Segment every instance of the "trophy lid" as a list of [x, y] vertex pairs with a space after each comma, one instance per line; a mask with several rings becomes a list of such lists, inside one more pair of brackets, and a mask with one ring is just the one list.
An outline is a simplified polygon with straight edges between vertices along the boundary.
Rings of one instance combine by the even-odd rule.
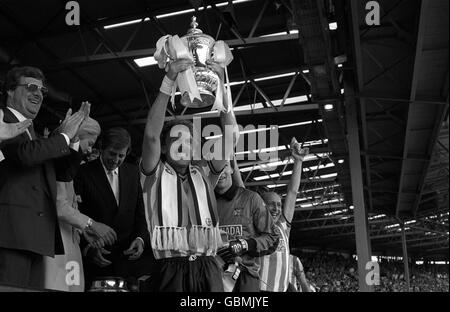
[[191, 27], [183, 38], [187, 38], [189, 40], [196, 40], [193, 38], [202, 38], [208, 42], [208, 45], [214, 45], [215, 41], [214, 38], [206, 34], [204, 34], [202, 30], [198, 28], [198, 24], [196, 21], [196, 16], [192, 16], [190, 25]]
[[196, 16], [192, 16], [191, 18], [191, 22], [190, 24], [191, 28], [188, 30], [187, 35], [196, 35], [201, 34], [203, 33], [201, 29], [197, 28], [198, 24], [196, 21]]

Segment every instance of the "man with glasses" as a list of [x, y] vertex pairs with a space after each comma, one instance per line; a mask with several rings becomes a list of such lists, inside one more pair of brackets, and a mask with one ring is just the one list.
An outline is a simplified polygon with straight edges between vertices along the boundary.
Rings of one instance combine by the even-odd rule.
[[[0, 162], [0, 284], [7, 284], [16, 286], [42, 288], [44, 280], [43, 256], [52, 256], [64, 253], [56, 212], [56, 179], [63, 181], [71, 180], [67, 175], [72, 159], [68, 156], [77, 154], [71, 152], [70, 143], [75, 138], [80, 125], [89, 113], [89, 106], [83, 104], [82, 109], [72, 115], [70, 109], [56, 134], [46, 139], [37, 137], [33, 129], [33, 125], [29, 126], [24, 133], [14, 138], [1, 142], [0, 147], [5, 159]], [[21, 122], [35, 119], [40, 109], [46, 90], [44, 86], [45, 78], [39, 69], [32, 67], [17, 67], [8, 72], [5, 83], [6, 107], [3, 120], [6, 124]]]

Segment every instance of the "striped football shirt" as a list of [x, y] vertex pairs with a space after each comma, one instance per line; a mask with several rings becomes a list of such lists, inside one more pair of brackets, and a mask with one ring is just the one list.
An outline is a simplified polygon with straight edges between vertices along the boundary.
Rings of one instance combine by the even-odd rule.
[[284, 292], [287, 290], [289, 282], [289, 232], [287, 223], [283, 222], [275, 226], [280, 238], [279, 245], [274, 253], [259, 258], [260, 268], [260, 291], [280, 292]]
[[[154, 171], [148, 174], [145, 173], [141, 166], [142, 172], [146, 177], [143, 183], [143, 189], [144, 201], [147, 225], [150, 235], [153, 233], [153, 229], [151, 220], [154, 218], [158, 218], [157, 212], [158, 202], [160, 199], [157, 189], [158, 184], [161, 178], [162, 172], [164, 169], [164, 165], [162, 161], [160, 161]], [[209, 256], [208, 252], [199, 252], [176, 250], [157, 250], [152, 248], [155, 259], [163, 259], [177, 257], [202, 256]], [[210, 183], [210, 188], [213, 183], [212, 180], [219, 176], [208, 170], [209, 168], [206, 162], [197, 162], [197, 164], [199, 171], [205, 179], [205, 182]], [[182, 181], [183, 200], [193, 207], [194, 204], [193, 195], [191, 187], [186, 176]]]

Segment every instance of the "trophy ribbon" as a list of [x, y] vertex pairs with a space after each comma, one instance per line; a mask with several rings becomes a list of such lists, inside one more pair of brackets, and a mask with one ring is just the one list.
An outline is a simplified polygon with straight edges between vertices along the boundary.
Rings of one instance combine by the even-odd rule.
[[164, 36], [163, 36], [157, 41], [156, 46], [156, 50], [154, 54], [154, 58], [157, 62], [160, 69], [165, 69], [168, 62], [168, 58], [170, 58], [170, 54], [169, 56], [167, 52], [166, 54], [165, 46], [166, 42], [170, 36], [171, 35], [166, 35]]
[[[167, 35], [160, 38], [157, 43], [154, 57], [158, 62], [158, 66], [161, 68], [165, 68], [168, 72], [168, 62], [179, 59], [186, 59], [195, 60], [189, 51], [186, 40], [180, 39], [178, 35], [171, 36]], [[187, 92], [192, 103], [195, 98], [201, 100], [201, 96], [197, 86], [192, 68], [189, 68], [182, 72], [178, 73], [177, 77], [172, 90], [171, 101], [173, 108], [175, 105], [174, 97], [177, 86], [182, 96], [186, 92]], [[167, 46], [169, 51], [165, 50]]]
[[[219, 84], [217, 87], [216, 95], [214, 104], [211, 111], [215, 110], [221, 111], [230, 112], [232, 107], [232, 102], [231, 91], [227, 67], [231, 62], [233, 58], [232, 54], [228, 46], [225, 42], [220, 40], [221, 41], [216, 41], [214, 47], [213, 60], [223, 67], [225, 72], [225, 78], [226, 84], [224, 85], [223, 81], [219, 79]], [[226, 96], [226, 108], [223, 102], [223, 92]]]
[[[178, 88], [182, 96], [187, 92], [192, 103], [196, 97], [198, 99], [201, 101], [201, 96], [196, 83], [194, 73], [192, 68], [188, 68], [188, 69], [182, 72], [178, 73], [177, 78], [175, 84]], [[175, 59], [187, 59], [194, 60], [194, 59], [188, 48], [188, 43], [184, 40], [180, 39], [178, 35], [174, 35], [168, 41], [169, 45], [169, 49], [174, 50], [176, 55], [175, 54]]]

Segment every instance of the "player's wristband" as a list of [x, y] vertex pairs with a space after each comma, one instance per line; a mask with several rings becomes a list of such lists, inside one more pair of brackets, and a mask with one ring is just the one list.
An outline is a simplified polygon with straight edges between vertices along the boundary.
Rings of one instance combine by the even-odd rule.
[[174, 81], [167, 77], [167, 75], [165, 75], [160, 88], [159, 91], [162, 93], [170, 96], [172, 94], [173, 84], [174, 86]]
[[239, 239], [240, 244], [241, 242], [243, 252], [247, 252], [248, 250], [248, 242], [244, 239]]
[[244, 239], [239, 239], [232, 242], [230, 242], [230, 246], [229, 247], [231, 251], [234, 255], [241, 255], [247, 252], [248, 250], [248, 244], [246, 240]]

